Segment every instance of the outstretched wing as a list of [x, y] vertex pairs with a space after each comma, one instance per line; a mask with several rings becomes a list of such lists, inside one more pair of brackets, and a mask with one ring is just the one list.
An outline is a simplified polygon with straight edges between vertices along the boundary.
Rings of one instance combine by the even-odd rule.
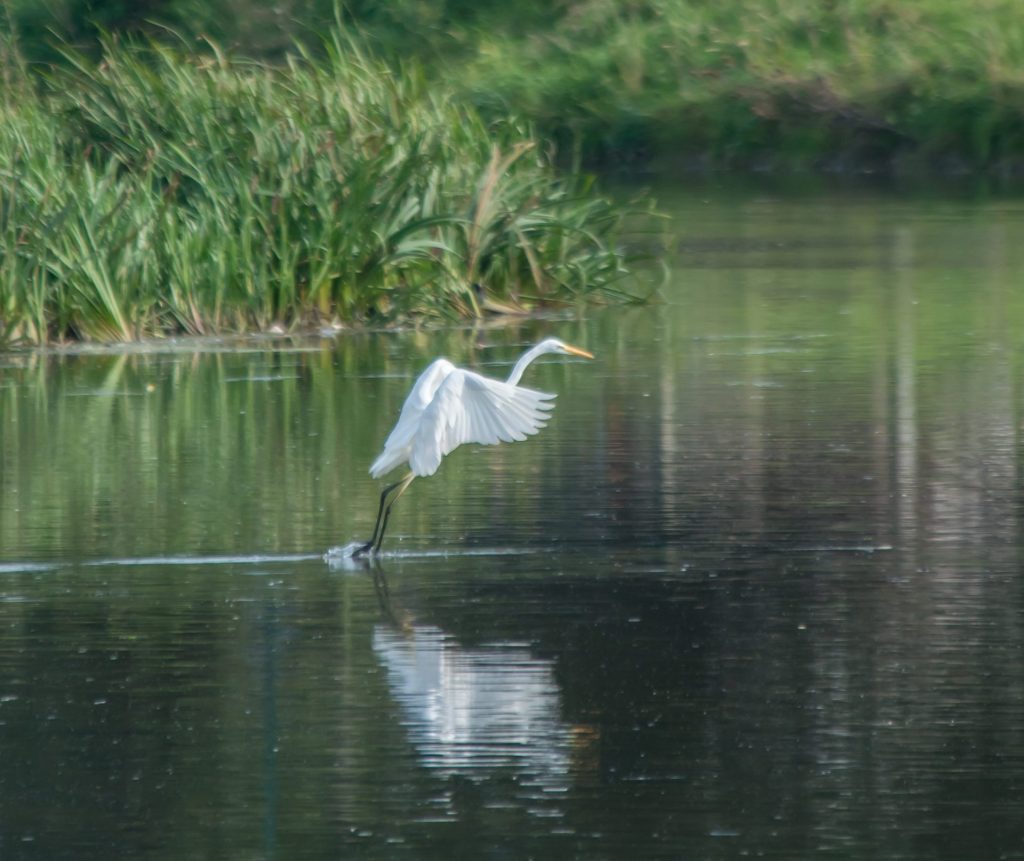
[[370, 467], [370, 473], [373, 478], [378, 478], [408, 460], [411, 446], [424, 412], [434, 398], [438, 389], [444, 381], [456, 368], [450, 361], [442, 358], [434, 361], [420, 375], [406, 399], [397, 422], [387, 439], [382, 452]]
[[419, 476], [432, 475], [438, 468], [442, 458], [461, 444], [472, 443], [488, 445], [521, 440], [539, 431], [546, 423], [554, 395], [487, 378], [471, 371], [452, 369], [439, 385], [431, 401], [420, 416], [409, 456], [409, 462], [413, 473]]

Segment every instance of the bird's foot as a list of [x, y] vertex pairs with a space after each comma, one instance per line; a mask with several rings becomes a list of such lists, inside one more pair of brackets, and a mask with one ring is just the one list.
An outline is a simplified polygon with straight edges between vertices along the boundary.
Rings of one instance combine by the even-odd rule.
[[351, 558], [355, 559], [374, 552], [374, 542], [372, 540], [360, 545], [352, 551]]

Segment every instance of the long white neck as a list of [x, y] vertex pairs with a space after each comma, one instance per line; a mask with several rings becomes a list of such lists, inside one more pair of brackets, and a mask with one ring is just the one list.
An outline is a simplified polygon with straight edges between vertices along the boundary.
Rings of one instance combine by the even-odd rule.
[[522, 355], [515, 365], [507, 381], [510, 385], [517, 385], [526, 369], [539, 356], [551, 351], [549, 345], [542, 342], [532, 348]]

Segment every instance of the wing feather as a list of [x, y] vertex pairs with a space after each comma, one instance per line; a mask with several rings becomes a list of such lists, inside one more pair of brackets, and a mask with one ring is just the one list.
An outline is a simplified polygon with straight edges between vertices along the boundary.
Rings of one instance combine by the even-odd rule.
[[372, 477], [378, 478], [408, 460], [412, 444], [420, 425], [424, 412], [433, 400], [438, 389], [444, 381], [456, 368], [450, 361], [442, 358], [434, 361], [421, 374], [404, 402], [398, 421], [385, 442], [383, 451], [373, 463], [369, 470]]
[[487, 445], [524, 440], [545, 426], [554, 395], [487, 378], [471, 371], [453, 369], [441, 381], [431, 401], [422, 412], [411, 444], [409, 461], [412, 471], [419, 476], [432, 475], [438, 468], [443, 457], [460, 445], [470, 443]]

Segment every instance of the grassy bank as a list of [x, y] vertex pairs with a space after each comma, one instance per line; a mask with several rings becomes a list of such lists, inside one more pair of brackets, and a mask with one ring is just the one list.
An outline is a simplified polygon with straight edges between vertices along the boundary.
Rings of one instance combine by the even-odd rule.
[[109, 40], [98, 62], [74, 56], [50, 73], [41, 89], [33, 81], [8, 77], [0, 114], [0, 344], [49, 342], [70, 339], [124, 340], [178, 333], [195, 334], [303, 326], [326, 322], [372, 322], [479, 315], [487, 305], [525, 307], [624, 297], [616, 286], [625, 271], [613, 241], [620, 214], [577, 177], [556, 177], [536, 140], [512, 120], [484, 122], [472, 108], [458, 104], [444, 87], [429, 86], [416, 69], [391, 69], [366, 56], [355, 43], [336, 33], [316, 59], [304, 55], [274, 66], [228, 58], [215, 47], [189, 56], [171, 47], [132, 47]]
[[817, 0], [635, 0], [586, 0], [567, 8], [552, 28], [515, 41], [482, 33], [475, 55], [458, 75], [475, 103], [497, 111], [511, 105], [547, 133], [607, 161], [684, 160], [714, 166], [959, 169], [1020, 168], [1024, 163], [1024, 18], [1018, 0], [947, 0], [824, 2]]

